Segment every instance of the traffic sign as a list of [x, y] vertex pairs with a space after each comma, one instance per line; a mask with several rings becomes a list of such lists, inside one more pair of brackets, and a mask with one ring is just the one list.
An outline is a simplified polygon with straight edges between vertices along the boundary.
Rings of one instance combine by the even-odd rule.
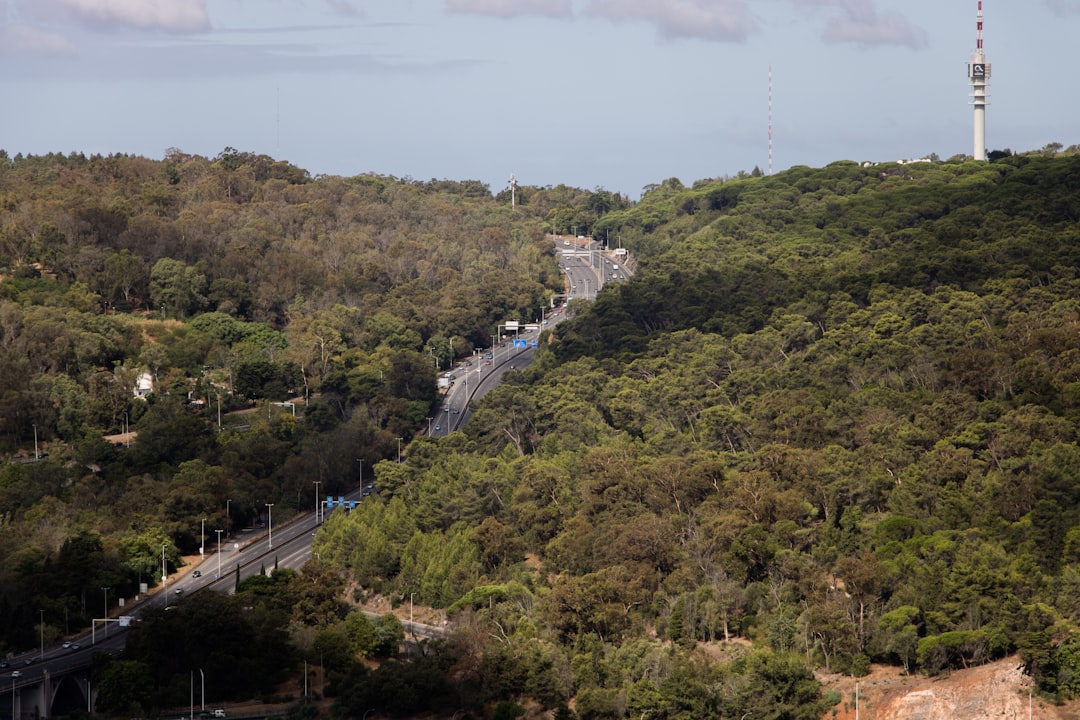
[[513, 342], [513, 347], [516, 349], [523, 349], [528, 347], [528, 341], [524, 339], [515, 339]]

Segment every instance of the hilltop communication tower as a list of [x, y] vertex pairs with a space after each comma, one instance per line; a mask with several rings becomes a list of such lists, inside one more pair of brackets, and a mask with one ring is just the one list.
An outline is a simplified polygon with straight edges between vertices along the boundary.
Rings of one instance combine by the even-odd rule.
[[983, 47], [983, 0], [978, 0], [977, 23], [977, 43], [976, 50], [972, 53], [968, 67], [968, 76], [971, 86], [971, 100], [974, 110], [974, 149], [973, 156], [975, 160], [986, 160], [985, 112], [987, 101], [987, 92], [988, 82], [991, 76], [991, 66], [986, 60]]

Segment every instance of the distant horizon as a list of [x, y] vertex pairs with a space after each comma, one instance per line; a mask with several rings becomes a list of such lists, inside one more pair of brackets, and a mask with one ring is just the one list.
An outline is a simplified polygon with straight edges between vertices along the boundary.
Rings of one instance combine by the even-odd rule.
[[[471, 177], [438, 177], [422, 178], [390, 172], [362, 171], [350, 174], [330, 173], [317, 173], [289, 159], [229, 146], [211, 154], [187, 152], [180, 148], [167, 148], [195, 157], [199, 157], [212, 161], [225, 150], [231, 148], [239, 152], [269, 157], [277, 162], [284, 162], [308, 173], [313, 180], [323, 177], [334, 177], [347, 178], [369, 176], [384, 177], [419, 183], [434, 182], [479, 182], [489, 189], [493, 197], [503, 192], [509, 192], [509, 184], [504, 188], [496, 188], [481, 178]], [[931, 153], [924, 156], [889, 160], [858, 160], [850, 158], [838, 158], [819, 165], [797, 165], [773, 170], [772, 175], [778, 175], [798, 167], [821, 169], [837, 163], [854, 163], [858, 165], [907, 164], [932, 161], [944, 163], [955, 157], [965, 157], [966, 161], [974, 161], [971, 154], [959, 153], [946, 157], [938, 155], [936, 160], [930, 159], [937, 153]], [[65, 156], [80, 155], [88, 158], [96, 156], [102, 157], [117, 156], [139, 157], [156, 162], [165, 162], [167, 153], [160, 157], [152, 157], [146, 154], [117, 151], [113, 152], [87, 152], [76, 150], [66, 152], [52, 151], [37, 153], [13, 152], [9, 149], [0, 147], [0, 151], [12, 159], [20, 155], [24, 157], [41, 157], [53, 154]], [[764, 177], [768, 177], [767, 171], [759, 166], [731, 174], [697, 178], [689, 180], [677, 178], [687, 188], [699, 182], [717, 180], [724, 181], [738, 179], [741, 174], [749, 175], [758, 169]], [[519, 181], [516, 186], [519, 192], [524, 188], [542, 189], [563, 186], [590, 192], [602, 190], [614, 193], [618, 191], [603, 187], [588, 188], [564, 182], [558, 182], [541, 185], [523, 183]], [[1007, 148], [989, 149], [987, 153], [1005, 152], [1011, 155], [1022, 155], [1041, 152], [1055, 143], [1049, 143], [1039, 148], [1019, 149]], [[662, 178], [642, 186], [641, 195], [628, 198], [633, 201], [639, 200], [647, 188], [660, 185], [675, 176], [667, 175]], [[1069, 145], [1057, 143], [1062, 151], [1074, 147], [1080, 147], [1080, 142]]]
[[[475, 178], [499, 193], [514, 172], [522, 186], [601, 188], [637, 199], [645, 186], [675, 177], [685, 184], [768, 168], [771, 127], [774, 173], [795, 166], [820, 167], [839, 160], [883, 162], [937, 156], [971, 155], [973, 131], [967, 63], [976, 44], [976, 0], [959, 2], [859, 0], [413, 0], [265, 0], [257, 5], [247, 0], [172, 0], [167, 6], [127, 0], [5, 0], [0, 27], [0, 93], [10, 99], [0, 142], [25, 154], [132, 154], [157, 159], [170, 147], [211, 158], [227, 147], [284, 159], [317, 175], [353, 176], [367, 173], [415, 178]], [[987, 149], [1076, 145], [1080, 97], [1059, 91], [1055, 71], [1080, 27], [1080, 0], [1036, 0], [1022, 4], [984, 0], [986, 58], [993, 66], [987, 113]]]

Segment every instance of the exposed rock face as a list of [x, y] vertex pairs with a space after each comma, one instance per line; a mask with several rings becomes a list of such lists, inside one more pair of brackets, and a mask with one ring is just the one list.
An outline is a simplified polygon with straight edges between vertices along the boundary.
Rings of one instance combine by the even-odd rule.
[[[891, 668], [876, 669], [871, 675], [859, 681], [858, 720], [1028, 720], [1030, 678], [1023, 674], [1017, 657], [955, 673], [937, 678], [905, 676]], [[837, 720], [854, 720], [856, 716], [854, 679], [831, 676], [822, 678], [825, 688], [839, 690], [843, 697], [835, 715], [827, 714]], [[1057, 707], [1032, 698], [1030, 708], [1030, 720], [1064, 720], [1077, 717], [1077, 704]]]

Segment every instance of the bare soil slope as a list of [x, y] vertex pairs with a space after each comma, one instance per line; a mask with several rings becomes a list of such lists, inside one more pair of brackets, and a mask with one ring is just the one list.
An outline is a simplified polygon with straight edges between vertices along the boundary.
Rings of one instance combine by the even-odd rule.
[[[1022, 673], [1019, 658], [1012, 657], [995, 663], [955, 672], [950, 675], [931, 678], [905, 675], [897, 668], [875, 666], [871, 674], [858, 680], [858, 720], [1028, 720], [1073, 720], [1080, 717], [1080, 702], [1055, 707], [1035, 697], [1031, 698], [1029, 716], [1029, 700], [1030, 678]], [[856, 720], [855, 694], [856, 679], [834, 675], [819, 675], [825, 690], [834, 689], [841, 692], [843, 700], [828, 716], [841, 720]]]

